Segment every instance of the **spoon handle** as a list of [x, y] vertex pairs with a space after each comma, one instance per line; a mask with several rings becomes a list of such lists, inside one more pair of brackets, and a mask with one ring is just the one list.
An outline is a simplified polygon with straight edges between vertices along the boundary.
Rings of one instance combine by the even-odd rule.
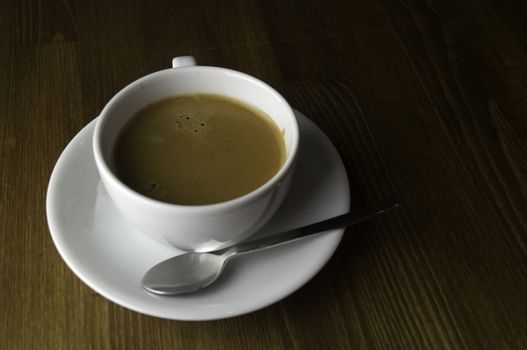
[[388, 210], [399, 206], [399, 200], [394, 197], [390, 197], [370, 206], [352, 211], [342, 215], [338, 216], [319, 222], [305, 226], [258, 239], [240, 243], [234, 246], [222, 249], [211, 253], [221, 255], [228, 252], [229, 255], [234, 254], [238, 254], [271, 247], [317, 233], [345, 227], [349, 225], [365, 221], [383, 213]]

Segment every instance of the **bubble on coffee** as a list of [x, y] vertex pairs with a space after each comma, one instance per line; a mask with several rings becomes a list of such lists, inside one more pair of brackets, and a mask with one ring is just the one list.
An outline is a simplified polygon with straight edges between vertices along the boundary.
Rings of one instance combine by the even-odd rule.
[[173, 127], [179, 130], [184, 130], [190, 132], [199, 133], [205, 137], [206, 137], [207, 130], [206, 126], [206, 122], [202, 120], [205, 116], [201, 116], [197, 118], [195, 117], [193, 112], [189, 112], [187, 113], [178, 115], [177, 118], [174, 118]]

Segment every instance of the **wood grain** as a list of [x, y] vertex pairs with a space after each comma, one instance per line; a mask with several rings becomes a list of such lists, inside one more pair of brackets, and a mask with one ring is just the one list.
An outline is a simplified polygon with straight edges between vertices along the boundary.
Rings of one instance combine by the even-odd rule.
[[[523, 1], [424, 0], [287, 1], [101, 1], [85, 2], [28, 0], [0, 3], [0, 349], [353, 349], [361, 348], [450, 349], [527, 349], [527, 3]], [[206, 322], [186, 322], [162, 320], [132, 312], [102, 298], [77, 279], [60, 258], [50, 238], [45, 217], [45, 192], [54, 163], [70, 139], [100, 112], [105, 103], [126, 84], [150, 72], [167, 67], [172, 56], [192, 54], [203, 64], [228, 67], [249, 73], [275, 86], [293, 105], [311, 118], [330, 137], [344, 160], [351, 186], [352, 206], [364, 205], [391, 194], [399, 195], [404, 206], [382, 218], [350, 228], [333, 258], [312, 281], [289, 297], [265, 309], [230, 319]]]

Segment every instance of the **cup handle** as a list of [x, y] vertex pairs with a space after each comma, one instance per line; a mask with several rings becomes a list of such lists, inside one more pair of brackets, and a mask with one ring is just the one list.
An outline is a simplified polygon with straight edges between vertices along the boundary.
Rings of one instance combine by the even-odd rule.
[[172, 67], [175, 68], [190, 66], [195, 66], [198, 64], [193, 56], [179, 56], [172, 59]]

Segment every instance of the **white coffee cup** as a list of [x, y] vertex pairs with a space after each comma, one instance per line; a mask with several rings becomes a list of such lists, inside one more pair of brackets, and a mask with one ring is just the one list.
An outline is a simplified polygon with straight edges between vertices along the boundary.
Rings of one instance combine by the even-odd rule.
[[[240, 241], [253, 234], [267, 222], [276, 211], [283, 200], [291, 182], [299, 143], [298, 125], [292, 109], [283, 97], [267, 84], [246, 74], [228, 69], [215, 67], [197, 66], [193, 57], [186, 56], [173, 59], [173, 68], [152, 73], [133, 82], [116, 94], [107, 104], [102, 111], [96, 125], [93, 140], [95, 162], [106, 190], [117, 208], [129, 223], [143, 233], [159, 241], [186, 250], [206, 251], [227, 246]], [[258, 108], [270, 116], [283, 132], [286, 148], [286, 159], [280, 170], [267, 182], [252, 192], [228, 201], [206, 205], [183, 205], [171, 204], [155, 200], [138, 193], [127, 186], [115, 175], [115, 170], [111, 161], [114, 144], [119, 133], [125, 124], [137, 111], [150, 104], [165, 97], [194, 93], [217, 94], [235, 98]]]

